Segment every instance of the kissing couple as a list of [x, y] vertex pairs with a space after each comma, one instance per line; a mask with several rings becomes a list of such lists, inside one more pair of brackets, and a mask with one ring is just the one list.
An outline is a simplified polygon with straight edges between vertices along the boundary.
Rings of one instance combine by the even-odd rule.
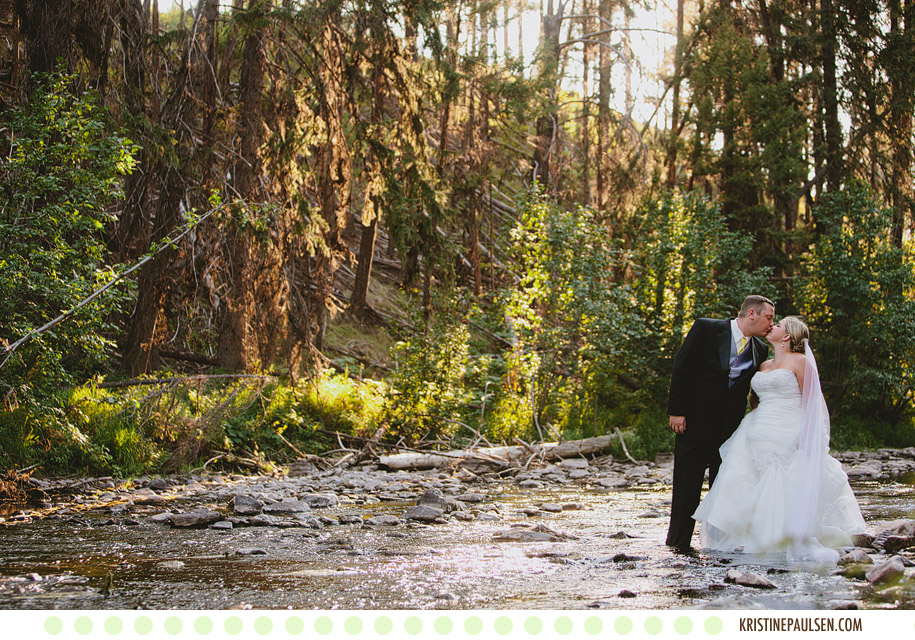
[[[675, 433], [673, 492], [670, 523], [666, 544], [681, 550], [690, 549], [695, 523], [700, 522], [699, 542], [702, 549], [751, 553], [784, 553], [789, 562], [833, 564], [840, 558], [834, 547], [851, 545], [851, 537], [867, 529], [841, 463], [829, 455], [829, 417], [806, 324], [799, 317], [787, 316], [774, 325], [775, 307], [770, 299], [753, 294], [745, 299], [736, 319], [696, 319], [683, 342], [674, 362], [668, 401], [669, 426]], [[700, 504], [701, 488], [707, 469], [710, 489]], [[769, 350], [762, 337], [772, 346], [773, 357], [768, 360]], [[748, 394], [752, 410], [746, 414]]]

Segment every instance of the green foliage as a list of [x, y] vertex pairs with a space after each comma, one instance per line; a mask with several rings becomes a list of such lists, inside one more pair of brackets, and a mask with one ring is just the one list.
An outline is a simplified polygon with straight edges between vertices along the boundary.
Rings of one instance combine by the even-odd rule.
[[861, 183], [852, 183], [841, 191], [820, 198], [814, 211], [820, 234], [806, 259], [807, 276], [802, 287], [801, 309], [811, 324], [811, 343], [816, 353], [824, 390], [835, 422], [867, 420], [874, 435], [881, 431], [880, 423], [891, 425], [901, 438], [876, 438], [875, 442], [913, 444], [912, 421], [912, 400], [915, 387], [915, 297], [915, 264], [910, 244], [900, 248], [891, 242], [892, 212], [878, 204], [870, 191]]
[[441, 312], [429, 323], [425, 331], [397, 343], [394, 347], [396, 370], [389, 380], [389, 403], [391, 414], [391, 427], [388, 432], [414, 443], [421, 439], [449, 439], [455, 434], [462, 419], [462, 411], [471, 397], [465, 383], [469, 361], [469, 331], [460, 321], [460, 307], [453, 298], [449, 304], [440, 305]]
[[44, 397], [41, 405], [34, 402], [24, 403], [9, 411], [0, 412], [0, 440], [4, 453], [3, 463], [14, 468], [40, 463], [45, 472], [58, 473], [74, 472], [100, 474], [109, 473], [124, 476], [141, 473], [154, 466], [160, 458], [162, 450], [152, 437], [152, 424], [141, 415], [139, 401], [135, 394], [123, 398], [108, 394], [90, 385]]
[[212, 382], [199, 385], [139, 386], [105, 390], [89, 384], [44, 399], [43, 403], [22, 403], [13, 410], [0, 412], [0, 464], [18, 469], [36, 463], [46, 472], [134, 475], [156, 471], [176, 471], [199, 467], [207, 460], [221, 454], [250, 459], [290, 460], [299, 457], [292, 447], [312, 454], [339, 448], [338, 439], [317, 429], [364, 437], [371, 436], [384, 417], [387, 396], [384, 385], [371, 380], [357, 381], [345, 375], [327, 373], [314, 380], [303, 380], [294, 386], [264, 379], [242, 379], [227, 383]]
[[685, 71], [697, 107], [690, 117], [694, 124], [689, 155], [694, 168], [694, 178], [709, 177], [720, 190], [719, 199], [729, 228], [751, 233], [762, 250], [751, 256], [751, 265], [782, 265], [788, 258], [777, 242], [780, 231], [776, 221], [796, 209], [796, 187], [806, 179], [807, 165], [804, 155], [804, 143], [807, 138], [808, 117], [799, 107], [798, 95], [806, 81], [775, 70], [782, 63], [772, 59], [784, 53], [771, 50], [746, 22], [745, 17], [729, 5], [715, 5], [701, 16], [697, 25], [696, 38], [686, 56]]
[[698, 193], [664, 192], [645, 203], [641, 211], [641, 225], [637, 231], [640, 241], [631, 254], [634, 276], [633, 292], [646, 335], [642, 343], [648, 350], [644, 355], [650, 360], [661, 350], [671, 362], [688, 328], [696, 318], [735, 315], [745, 297], [753, 293], [775, 297], [775, 289], [769, 281], [772, 269], [764, 268], [751, 269], [748, 264], [752, 249], [752, 239], [748, 234], [730, 231], [719, 206]]
[[673, 452], [675, 436], [668, 426], [668, 417], [665, 411], [666, 405], [655, 405], [642, 408], [632, 413], [630, 418], [632, 429], [621, 429], [625, 443], [626, 449], [619, 440], [614, 440], [610, 449], [611, 454], [618, 459], [625, 459], [626, 450], [634, 459], [641, 461], [653, 461], [659, 452]]
[[[115, 215], [107, 209], [121, 194], [118, 181], [133, 168], [134, 145], [124, 137], [106, 130], [106, 116], [91, 93], [72, 95], [70, 87], [74, 79], [57, 73], [42, 78], [27, 107], [8, 110], [3, 116], [4, 132], [0, 162], [0, 331], [10, 344], [72, 307], [114, 276], [112, 268], [107, 264], [102, 232]], [[78, 376], [92, 373], [108, 354], [112, 329], [107, 319], [125, 297], [113, 289], [59, 325], [22, 345], [13, 353], [3, 372], [4, 383], [21, 402], [35, 395], [47, 394]]]
[[521, 222], [511, 233], [515, 258], [521, 268], [519, 285], [507, 293], [505, 305], [517, 345], [508, 356], [510, 387], [530, 392], [532, 384], [538, 420], [560, 425], [568, 419], [569, 411], [579, 395], [605, 383], [610, 369], [627, 367], [629, 350], [626, 345], [638, 337], [639, 328], [630, 322], [628, 288], [613, 281], [613, 274], [619, 267], [619, 259], [591, 209], [581, 208], [567, 211], [542, 194], [534, 193], [521, 205]]

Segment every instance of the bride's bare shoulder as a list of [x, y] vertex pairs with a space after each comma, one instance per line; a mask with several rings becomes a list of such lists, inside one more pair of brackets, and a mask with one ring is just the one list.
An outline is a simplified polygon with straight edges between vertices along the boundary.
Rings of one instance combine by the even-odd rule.
[[796, 353], [792, 353], [790, 356], [789, 364], [797, 379], [799, 387], [803, 392], [804, 384], [804, 377], [806, 358], [804, 354]]

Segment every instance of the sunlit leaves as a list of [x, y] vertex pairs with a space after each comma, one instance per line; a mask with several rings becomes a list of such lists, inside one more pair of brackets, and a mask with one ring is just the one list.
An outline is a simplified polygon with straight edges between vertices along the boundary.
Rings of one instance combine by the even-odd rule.
[[[109, 207], [120, 195], [120, 179], [134, 167], [135, 145], [129, 140], [106, 130], [105, 112], [96, 105], [93, 94], [74, 95], [70, 89], [73, 78], [55, 73], [43, 79], [27, 106], [5, 113], [4, 151], [0, 160], [0, 260], [5, 266], [0, 272], [0, 329], [10, 343], [75, 305], [112, 277], [111, 269], [105, 264], [104, 227], [115, 218]], [[109, 314], [117, 309], [121, 297], [115, 293], [102, 297], [74, 317], [13, 353], [3, 376], [23, 393], [20, 397], [67, 380], [77, 371], [88, 372], [109, 350]]]

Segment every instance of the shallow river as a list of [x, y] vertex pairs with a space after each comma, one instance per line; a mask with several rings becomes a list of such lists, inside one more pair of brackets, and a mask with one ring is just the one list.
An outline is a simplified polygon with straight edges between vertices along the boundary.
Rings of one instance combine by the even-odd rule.
[[[501, 508], [503, 519], [373, 528], [338, 524], [321, 529], [260, 527], [184, 530], [150, 522], [148, 516], [163, 509], [137, 509], [138, 526], [101, 525], [111, 514], [89, 512], [80, 516], [84, 522], [48, 519], [0, 527], [0, 608], [135, 609], [303, 608], [308, 609], [570, 609], [601, 608], [624, 609], [706, 608], [833, 609], [855, 603], [862, 608], [913, 608], [915, 593], [904, 589], [876, 591], [865, 582], [823, 572], [789, 570], [777, 559], [734, 555], [676, 554], [663, 545], [669, 507], [669, 486], [600, 491], [566, 485], [526, 491], [509, 482], [487, 486], [487, 491]], [[871, 533], [897, 518], [915, 519], [915, 474], [889, 481], [853, 484]], [[494, 542], [493, 535], [514, 525], [538, 523], [578, 538], [556, 542]], [[346, 504], [314, 512], [329, 516], [360, 513], [366, 517], [387, 513], [400, 516], [416, 500], [365, 505]], [[724, 582], [725, 575], [731, 567], [764, 575], [779, 587], [765, 592]], [[585, 508], [529, 517], [519, 510], [537, 503], [578, 503]]]

